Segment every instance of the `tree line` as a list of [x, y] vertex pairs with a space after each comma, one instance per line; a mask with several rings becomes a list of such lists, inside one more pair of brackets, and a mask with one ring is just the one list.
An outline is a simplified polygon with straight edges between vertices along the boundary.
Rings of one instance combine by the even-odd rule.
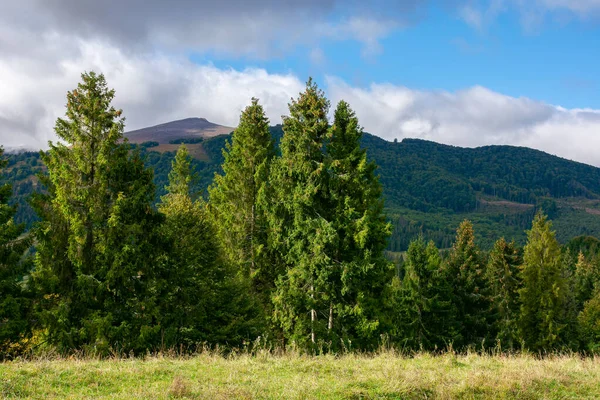
[[280, 142], [275, 144], [264, 109], [255, 98], [241, 114], [240, 122], [223, 151], [223, 163], [205, 197], [194, 190], [198, 178], [184, 143], [178, 150], [157, 207], [153, 205], [157, 191], [139, 148], [132, 148], [125, 139], [123, 113], [112, 106], [114, 94], [102, 75], [84, 73], [77, 88], [67, 93], [66, 117], [58, 119], [54, 129], [59, 140], [40, 156], [47, 170], [38, 177], [46, 189], [29, 199], [40, 220], [28, 234], [14, 221], [15, 207], [9, 206], [10, 185], [0, 188], [0, 358], [50, 349], [65, 354], [77, 351], [100, 355], [147, 352], [175, 348], [191, 351], [200, 346], [242, 347], [257, 340], [281, 348], [294, 348], [307, 352], [370, 351], [385, 343], [407, 350], [433, 350], [483, 348], [545, 352], [568, 349], [594, 353], [600, 349], [600, 264], [592, 251], [562, 250], [546, 216], [537, 213], [523, 249], [500, 238], [489, 255], [477, 248], [471, 222], [462, 222], [452, 248], [447, 254], [421, 239], [411, 241], [404, 264], [396, 266], [383, 255], [392, 231], [383, 210], [382, 191], [375, 165], [360, 146], [363, 133], [355, 114], [344, 100], [338, 103], [329, 121], [330, 102], [312, 80], [289, 106], [289, 115], [284, 117]]

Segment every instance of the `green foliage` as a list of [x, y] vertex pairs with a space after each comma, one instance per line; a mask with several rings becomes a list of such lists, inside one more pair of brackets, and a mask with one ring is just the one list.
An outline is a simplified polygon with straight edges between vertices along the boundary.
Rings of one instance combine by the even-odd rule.
[[[305, 351], [370, 350], [387, 343], [409, 350], [484, 347], [498, 344], [512, 351], [520, 345], [537, 353], [563, 349], [599, 352], [600, 241], [588, 235], [600, 232], [600, 220], [594, 214], [600, 199], [599, 170], [529, 150], [504, 147], [461, 149], [418, 140], [389, 143], [362, 133], [357, 117], [344, 100], [337, 104], [332, 125], [328, 125], [329, 102], [311, 79], [299, 97], [291, 101], [283, 126], [269, 127], [265, 112], [256, 99], [243, 111], [235, 133], [211, 138], [190, 146], [202, 160], [193, 160], [183, 144], [176, 153], [152, 151], [158, 142], [130, 145], [123, 136], [124, 118], [111, 105], [114, 95], [101, 75], [85, 72], [77, 88], [67, 94], [66, 118], [57, 120], [55, 129], [60, 141], [38, 155], [13, 153], [5, 162], [0, 148], [0, 176], [16, 184], [0, 186], [0, 358], [12, 357], [36, 344], [66, 353], [76, 350], [105, 355], [113, 351], [138, 353], [176, 347], [192, 350], [199, 345], [244, 346], [264, 333], [271, 341]], [[31, 237], [16, 220], [34, 223], [24, 201], [33, 192], [31, 203], [39, 218]], [[561, 234], [557, 237], [541, 207], [554, 218]], [[385, 254], [398, 261], [396, 275]], [[572, 240], [562, 249], [558, 241], [583, 234]], [[495, 240], [501, 232], [514, 241]], [[387, 199], [388, 217], [384, 214], [383, 197]], [[479, 249], [494, 246], [489, 256]], [[532, 229], [522, 233], [533, 218]], [[517, 247], [528, 240], [523, 252]]]
[[394, 325], [391, 330], [393, 339], [404, 348], [416, 350], [428, 350], [445, 349], [455, 338], [456, 334], [451, 319], [455, 313], [451, 299], [451, 289], [441, 268], [441, 260], [439, 252], [432, 241], [426, 245], [422, 237], [410, 243], [405, 266], [405, 274], [399, 286], [397, 281], [392, 283], [395, 288], [392, 298], [393, 302], [391, 313], [396, 314], [393, 319]]
[[520, 267], [522, 263], [522, 256], [514, 242], [507, 243], [503, 237], [496, 242], [490, 254], [486, 272], [486, 277], [492, 305], [492, 312], [493, 330], [496, 340], [503, 348], [511, 350], [517, 349], [520, 345], [518, 327], [520, 307], [519, 298], [519, 291], [522, 285], [520, 273]]
[[328, 177], [325, 156], [323, 151], [328, 131], [327, 117], [329, 102], [313, 81], [309, 80], [304, 92], [289, 104], [290, 115], [284, 118], [284, 133], [281, 143], [281, 156], [273, 163], [270, 181], [274, 191], [270, 216], [270, 244], [279, 255], [286, 269], [277, 282], [277, 287], [273, 297], [275, 322], [281, 327], [289, 340], [303, 347], [315, 346], [318, 340], [323, 342], [327, 337], [330, 311], [333, 298], [330, 286], [330, 272], [334, 263], [330, 249], [334, 246], [336, 235], [335, 227], [327, 218], [331, 209], [328, 197]]
[[[597, 185], [600, 169], [558, 158], [535, 150], [506, 146], [491, 146], [473, 149], [458, 148], [421, 140], [406, 139], [398, 143], [392, 143], [365, 133], [361, 139], [361, 146], [367, 150], [369, 158], [377, 163], [388, 214], [394, 228], [389, 242], [388, 251], [406, 251], [411, 240], [422, 234], [426, 240], [433, 240], [439, 248], [451, 248], [456, 226], [465, 218], [471, 220], [478, 234], [477, 242], [482, 248], [491, 249], [499, 236], [523, 246], [526, 240], [524, 230], [528, 229], [536, 212], [543, 209], [554, 222], [558, 240], [563, 243], [579, 235], [600, 236], [600, 217], [587, 211], [599, 208], [600, 190]], [[36, 219], [25, 198], [33, 191], [39, 190], [36, 180], [31, 177], [43, 167], [32, 165], [38, 160], [29, 154], [10, 155], [11, 165], [2, 173], [13, 184], [14, 192], [13, 203], [20, 205], [14, 221], [30, 224]], [[227, 134], [204, 140], [201, 144], [207, 159], [193, 161], [200, 178], [194, 190], [204, 195], [223, 161], [222, 151], [228, 138]], [[153, 168], [157, 190], [156, 203], [165, 193], [164, 189], [174, 152], [161, 153], [137, 145], [141, 150], [147, 166]], [[283, 133], [281, 124], [269, 129], [277, 147]]]
[[334, 121], [329, 133], [329, 139], [326, 145], [326, 164], [328, 168], [328, 179], [330, 209], [327, 214], [336, 235], [331, 251], [332, 264], [328, 269], [330, 304], [328, 320], [328, 340], [335, 344], [343, 340], [350, 340], [363, 348], [376, 345], [382, 330], [380, 323], [382, 316], [383, 299], [387, 285], [392, 277], [393, 268], [383, 255], [391, 229], [386, 220], [383, 209], [382, 189], [376, 174], [376, 164], [367, 160], [366, 150], [360, 148], [360, 140], [363, 134], [355, 114], [346, 102], [341, 101], [335, 110]]
[[354, 113], [345, 102], [340, 102], [336, 109], [333, 126], [329, 130], [327, 118], [329, 102], [310, 79], [305, 91], [290, 104], [290, 116], [284, 119], [281, 155], [274, 163], [271, 179], [275, 194], [270, 216], [272, 244], [287, 267], [285, 273], [280, 276], [273, 299], [275, 309], [274, 318], [284, 331], [286, 338], [302, 346], [310, 348], [322, 343], [333, 349], [353, 344], [362, 348], [375, 347], [382, 329], [384, 295], [393, 270], [383, 255], [390, 229], [384, 217], [380, 183], [375, 175], [376, 165], [367, 159], [365, 150], [360, 147], [362, 132]]
[[490, 306], [485, 275], [485, 263], [479, 249], [476, 245], [473, 227], [470, 221], [464, 220], [458, 228], [456, 238], [448, 259], [444, 264], [445, 272], [453, 291], [451, 299], [456, 310], [455, 321], [458, 326], [455, 346], [459, 347], [467, 345], [482, 345], [489, 334], [489, 324], [488, 315]]
[[[27, 286], [23, 280], [30, 266], [25, 256], [25, 252], [30, 245], [30, 240], [28, 236], [23, 236], [24, 226], [15, 224], [13, 219], [16, 208], [8, 205], [8, 200], [12, 192], [11, 186], [7, 184], [0, 186], [0, 360], [13, 355], [22, 350], [19, 342], [28, 337], [30, 332], [30, 324], [28, 317], [30, 302]], [[4, 168], [7, 163], [3, 156], [4, 150], [0, 146], [0, 169]]]
[[166, 241], [165, 254], [162, 260], [162, 271], [160, 275], [158, 321], [161, 331], [161, 345], [168, 348], [184, 345], [190, 348], [201, 343], [240, 345], [243, 339], [257, 337], [257, 332], [253, 330], [253, 309], [244, 282], [239, 279], [223, 259], [215, 233], [207, 212], [206, 204], [200, 199], [193, 201], [190, 192], [190, 186], [194, 175], [190, 166], [191, 160], [184, 144], [177, 152], [169, 177], [168, 193], [163, 198], [158, 210], [165, 216], [165, 222], [161, 228], [161, 237]]
[[578, 322], [580, 327], [580, 336], [584, 349], [592, 353], [598, 354], [600, 351], [600, 289], [596, 289], [594, 296], [586, 302], [578, 318]]
[[169, 144], [195, 144], [200, 143], [205, 139], [201, 137], [196, 137], [194, 138], [183, 138], [171, 140], [170, 139]]
[[209, 190], [211, 215], [214, 219], [214, 224], [228, 262], [236, 267], [244, 279], [250, 280], [255, 295], [259, 296], [266, 314], [271, 309], [270, 296], [279, 272], [276, 266], [269, 257], [269, 250], [267, 240], [267, 223], [268, 201], [270, 194], [268, 180], [271, 162], [274, 155], [273, 142], [269, 132], [268, 121], [263, 108], [256, 99], [252, 99], [252, 104], [242, 112], [239, 125], [232, 135], [231, 141], [227, 142], [224, 152], [223, 173], [215, 175], [214, 181]]
[[560, 347], [564, 341], [563, 334], [566, 318], [565, 314], [566, 292], [567, 287], [562, 272], [562, 257], [559, 245], [551, 228], [551, 224], [543, 213], [538, 213], [533, 221], [532, 228], [528, 232], [528, 240], [524, 250], [522, 275], [523, 287], [520, 291], [521, 308], [520, 329], [522, 338], [528, 348], [535, 351], [548, 351]]
[[112, 347], [127, 350], [144, 350], [151, 343], [155, 306], [153, 292], [153, 256], [159, 245], [154, 229], [160, 219], [151, 206], [154, 193], [152, 173], [145, 168], [137, 152], [130, 154], [128, 143], [122, 143], [124, 122], [119, 111], [110, 106], [115, 92], [108, 89], [104, 77], [91, 72], [82, 74], [82, 81], [77, 88], [67, 94], [66, 119], [57, 119], [55, 131], [62, 142], [50, 145], [50, 150], [41, 156], [48, 169], [48, 178], [42, 178], [48, 189], [48, 194], [38, 196], [35, 202], [38, 213], [43, 219], [36, 230], [38, 244], [34, 279], [43, 297], [39, 315], [42, 327], [47, 334], [47, 341], [62, 351], [84, 348], [104, 354]]

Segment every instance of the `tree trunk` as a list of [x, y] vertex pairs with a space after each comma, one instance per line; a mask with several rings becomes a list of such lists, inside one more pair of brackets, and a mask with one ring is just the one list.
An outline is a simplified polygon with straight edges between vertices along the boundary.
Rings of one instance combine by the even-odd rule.
[[[316, 314], [316, 310], [313, 308], [311, 308], [311, 340], [314, 345], [316, 341], [315, 338], [314, 326], [316, 319], [317, 315]], [[311, 284], [310, 290], [311, 292], [311, 299], [315, 300], [314, 299], [314, 285]]]
[[328, 328], [330, 334], [333, 328], [333, 302], [331, 302], [330, 305], [329, 315]]

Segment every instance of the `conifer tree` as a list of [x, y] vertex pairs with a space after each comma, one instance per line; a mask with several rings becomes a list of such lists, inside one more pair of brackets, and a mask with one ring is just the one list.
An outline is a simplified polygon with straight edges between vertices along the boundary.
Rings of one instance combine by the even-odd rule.
[[360, 143], [363, 132], [359, 125], [357, 117], [346, 102], [341, 101], [335, 110], [334, 119], [326, 146], [326, 162], [329, 174], [329, 200], [331, 207], [327, 215], [336, 233], [336, 240], [331, 256], [333, 262], [329, 269], [330, 303], [327, 327], [329, 339], [336, 344], [341, 339], [349, 339], [360, 345], [374, 344], [379, 339], [380, 321], [384, 290], [389, 283], [393, 274], [393, 265], [384, 258], [384, 252], [391, 229], [385, 217], [383, 210], [382, 188], [375, 173], [377, 165], [367, 159], [366, 150], [361, 148]]
[[48, 194], [38, 196], [34, 203], [42, 220], [37, 230], [38, 250], [36, 256], [36, 271], [34, 277], [43, 295], [40, 317], [48, 336], [47, 341], [62, 351], [84, 347], [92, 351], [107, 352], [111, 346], [126, 350], [144, 350], [156, 335], [154, 298], [151, 294], [154, 276], [152, 257], [160, 244], [155, 234], [158, 218], [151, 205], [154, 193], [152, 172], [146, 169], [138, 153], [132, 153], [123, 137], [124, 120], [121, 116], [122, 112], [111, 106], [115, 91], [109, 89], [103, 76], [92, 72], [82, 74], [82, 81], [75, 90], [67, 93], [66, 119], [57, 119], [55, 131], [61, 142], [50, 144], [50, 150], [41, 156], [48, 169], [48, 176], [42, 180], [47, 184]]
[[446, 277], [439, 251], [432, 240], [426, 245], [420, 237], [410, 243], [405, 264], [405, 273], [400, 287], [393, 283], [392, 308], [387, 312], [395, 316], [392, 320], [394, 325], [389, 328], [394, 341], [403, 348], [418, 350], [438, 350], [445, 349], [452, 343], [456, 342], [457, 333], [454, 320], [456, 313], [452, 300], [452, 289]]
[[269, 212], [271, 245], [287, 269], [278, 279], [273, 297], [274, 311], [274, 321], [283, 329], [286, 338], [300, 346], [313, 347], [320, 341], [326, 340], [333, 292], [331, 284], [334, 263], [331, 250], [335, 246], [337, 234], [332, 222], [327, 219], [331, 209], [328, 184], [328, 173], [323, 150], [328, 131], [327, 117], [329, 102], [313, 81], [309, 79], [305, 91], [289, 104], [290, 115], [284, 118], [283, 129], [284, 133], [281, 143], [281, 157], [274, 162], [270, 179], [274, 192], [271, 212]]
[[457, 342], [453, 345], [460, 346], [474, 345], [478, 346], [483, 344], [489, 329], [488, 321], [489, 303], [485, 278], [485, 267], [479, 249], [475, 243], [473, 227], [471, 221], [465, 220], [460, 224], [455, 241], [446, 264], [446, 273], [453, 289], [452, 300], [456, 310], [456, 323], [459, 324]]
[[191, 166], [191, 159], [185, 145], [181, 145], [172, 164], [166, 195], [161, 198], [158, 211], [165, 216], [165, 222], [161, 229], [161, 233], [167, 245], [166, 259], [164, 261], [159, 309], [162, 345], [168, 348], [179, 345], [185, 345], [189, 347], [206, 342], [212, 345], [227, 343], [231, 345], [240, 344], [242, 339], [253, 339], [258, 335], [252, 329], [252, 305], [246, 294], [247, 288], [243, 286], [231, 267], [226, 264], [209, 218], [205, 202], [200, 198], [194, 201], [190, 188], [196, 178]]
[[522, 273], [523, 287], [520, 291], [521, 306], [520, 325], [521, 336], [528, 348], [534, 351], [549, 351], [561, 345], [562, 339], [562, 332], [565, 327], [565, 295], [566, 283], [561, 272], [562, 263], [560, 246], [555, 236], [555, 232], [551, 230], [551, 223], [540, 211], [534, 218], [531, 230], [527, 232], [528, 239], [524, 251], [524, 262]]
[[268, 182], [270, 166], [274, 153], [273, 141], [269, 129], [269, 122], [261, 105], [253, 97], [252, 104], [242, 112], [239, 123], [224, 151], [223, 173], [215, 175], [214, 181], [209, 190], [211, 212], [216, 230], [228, 262], [237, 267], [244, 277], [251, 280], [254, 291], [261, 299], [265, 310], [270, 310], [270, 294], [274, 287], [277, 274], [276, 265], [268, 258], [267, 235], [267, 222], [266, 215], [268, 208], [269, 187]]
[[594, 263], [588, 260], [580, 250], [578, 255], [577, 262], [575, 266], [574, 279], [574, 293], [578, 308], [578, 311], [582, 311], [584, 303], [592, 298], [595, 288], [600, 286], [600, 269], [597, 263]]
[[[24, 276], [30, 266], [24, 258], [24, 253], [30, 245], [29, 237], [23, 236], [24, 226], [14, 223], [15, 207], [9, 205], [8, 201], [12, 193], [12, 187], [8, 184], [0, 186], [0, 360], [19, 352], [19, 341], [27, 336], [30, 326], [28, 319], [29, 297], [21, 283]], [[0, 146], [0, 171], [5, 167], [7, 163], [3, 156], [5, 151]]]
[[486, 272], [487, 283], [489, 288], [492, 307], [491, 311], [496, 339], [505, 348], [513, 350], [520, 345], [518, 326], [520, 307], [519, 291], [522, 286], [520, 272], [520, 267], [522, 263], [522, 258], [513, 241], [509, 243], [502, 237], [495, 244], [490, 256]]
[[430, 331], [433, 327], [429, 325], [428, 314], [434, 301], [429, 292], [435, 266], [430, 264], [425, 243], [421, 237], [410, 243], [407, 253], [407, 259], [405, 265], [405, 275], [402, 281], [402, 289], [399, 295], [400, 299], [396, 312], [400, 313], [399, 329], [402, 345], [414, 349], [430, 347]]
[[596, 354], [600, 354], [600, 288], [597, 288], [590, 299], [584, 303], [583, 310], [579, 313], [578, 322], [580, 335], [580, 339], [583, 345], [583, 349], [591, 353]]

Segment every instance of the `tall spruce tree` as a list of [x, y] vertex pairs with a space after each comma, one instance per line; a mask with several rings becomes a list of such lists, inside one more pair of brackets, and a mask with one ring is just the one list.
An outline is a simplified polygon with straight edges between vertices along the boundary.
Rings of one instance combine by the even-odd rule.
[[540, 211], [534, 218], [531, 230], [527, 232], [528, 239], [524, 251], [524, 262], [522, 272], [523, 287], [520, 291], [521, 306], [520, 325], [521, 336], [528, 348], [534, 351], [551, 351], [562, 345], [563, 340], [562, 336], [565, 325], [565, 315], [566, 283], [561, 272], [562, 264], [560, 246], [555, 236], [555, 232], [551, 230], [551, 223]]
[[[0, 186], [0, 360], [16, 354], [21, 350], [20, 341], [27, 337], [30, 327], [28, 316], [30, 299], [22, 281], [30, 265], [24, 257], [25, 252], [31, 242], [28, 236], [24, 235], [24, 226], [15, 223], [13, 218], [17, 209], [7, 203], [12, 193], [12, 187], [8, 184]], [[4, 149], [0, 146], [0, 171], [8, 164], [4, 158]]]
[[268, 257], [267, 234], [267, 218], [269, 190], [268, 180], [271, 162], [275, 152], [269, 129], [269, 122], [261, 105], [253, 97], [252, 104], [242, 112], [239, 124], [223, 152], [224, 157], [223, 174], [216, 174], [213, 184], [209, 187], [210, 207], [218, 235], [228, 262], [232, 265], [237, 266], [245, 278], [250, 279], [255, 295], [259, 296], [266, 312], [271, 309], [270, 298], [278, 273], [276, 266]]
[[157, 341], [155, 298], [152, 296], [154, 279], [153, 256], [160, 244], [154, 230], [159, 220], [151, 205], [154, 196], [153, 173], [146, 169], [137, 152], [130, 153], [129, 144], [123, 142], [124, 121], [120, 111], [111, 106], [115, 91], [109, 89], [103, 76], [92, 72], [82, 74], [82, 81], [75, 90], [67, 93], [66, 119], [57, 119], [55, 131], [61, 142], [50, 144], [50, 150], [41, 156], [48, 169], [47, 184], [48, 193], [37, 198], [34, 202], [42, 221], [37, 229], [38, 250], [36, 256], [36, 271], [34, 277], [43, 295], [40, 317], [49, 343], [55, 345], [62, 351], [83, 348], [98, 352], [107, 352], [111, 347], [126, 350], [143, 350]]
[[329, 193], [327, 165], [323, 151], [328, 131], [328, 118], [329, 102], [313, 81], [309, 79], [305, 91], [289, 104], [290, 115], [284, 118], [283, 129], [284, 133], [281, 143], [281, 157], [274, 162], [271, 175], [271, 184], [274, 190], [270, 219], [270, 243], [287, 269], [278, 279], [273, 297], [274, 311], [274, 321], [283, 329], [286, 339], [304, 347], [314, 347], [318, 341], [327, 341], [330, 310], [334, 294], [331, 284], [335, 263], [331, 255], [337, 239], [337, 234], [333, 223], [327, 219], [332, 209]]
[[438, 327], [434, 326], [433, 316], [437, 299], [435, 291], [435, 275], [439, 268], [439, 254], [435, 258], [430, 249], [433, 243], [426, 246], [422, 236], [410, 243], [405, 264], [405, 273], [401, 286], [396, 294], [397, 299], [393, 312], [399, 315], [396, 325], [392, 329], [395, 333], [394, 338], [403, 347], [411, 349], [428, 349], [433, 348], [435, 340], [432, 336]]
[[453, 290], [452, 300], [455, 307], [459, 335], [455, 344], [459, 347], [466, 346], [479, 346], [483, 344], [489, 331], [488, 313], [489, 309], [489, 300], [485, 278], [485, 266], [478, 247], [475, 243], [475, 238], [472, 223], [466, 219], [460, 225], [457, 231], [457, 235], [445, 267], [447, 276], [451, 283]]
[[336, 233], [336, 239], [331, 256], [332, 263], [329, 267], [330, 304], [327, 322], [328, 338], [333, 343], [339, 343], [339, 339], [351, 340], [359, 346], [373, 345], [379, 338], [381, 313], [383, 302], [384, 291], [393, 276], [393, 265], [385, 259], [384, 253], [391, 230], [390, 224], [386, 220], [383, 210], [382, 188], [375, 173], [377, 165], [367, 159], [366, 150], [361, 148], [360, 143], [363, 132], [359, 125], [358, 119], [347, 103], [341, 100], [335, 111], [333, 123], [326, 146], [326, 162], [329, 174], [329, 200], [331, 208], [327, 215]]
[[195, 176], [191, 166], [191, 159], [185, 145], [181, 145], [172, 164], [166, 195], [162, 197], [158, 209], [165, 217], [165, 222], [161, 229], [162, 236], [167, 243], [163, 269], [161, 291], [159, 304], [162, 345], [168, 348], [183, 345], [189, 348], [202, 343], [240, 345], [243, 339], [254, 339], [258, 334], [252, 324], [254, 318], [252, 304], [247, 295], [247, 288], [224, 259], [205, 203], [201, 198], [194, 201], [190, 188]]
[[495, 338], [503, 348], [512, 350], [521, 344], [518, 327], [520, 307], [519, 291], [522, 285], [520, 273], [520, 267], [522, 263], [522, 257], [513, 241], [509, 243], [502, 237], [495, 244], [490, 256], [486, 272], [487, 283], [489, 288], [492, 307], [493, 332], [496, 334]]

